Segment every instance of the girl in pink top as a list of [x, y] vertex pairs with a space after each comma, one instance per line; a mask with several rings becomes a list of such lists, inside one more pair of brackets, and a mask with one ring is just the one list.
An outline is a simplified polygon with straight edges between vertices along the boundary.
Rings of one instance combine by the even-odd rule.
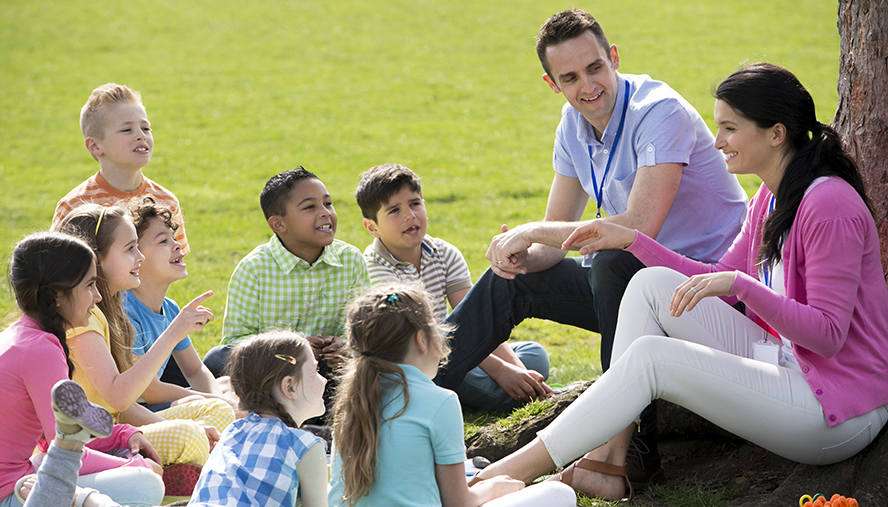
[[[35, 470], [32, 454], [38, 443], [43, 451], [48, 447], [44, 435], [50, 439], [55, 435], [55, 420], [51, 406], [51, 389], [57, 381], [69, 378], [74, 367], [68, 356], [66, 329], [86, 324], [92, 307], [101, 298], [96, 289], [96, 266], [92, 250], [81, 240], [58, 233], [38, 233], [25, 238], [16, 246], [10, 262], [9, 277], [18, 305], [24, 315], [0, 334], [0, 425], [0, 507], [22, 505], [13, 493], [15, 481]], [[118, 425], [109, 437], [95, 440], [84, 451], [79, 484], [93, 487], [111, 495], [120, 502], [132, 505], [153, 505], [162, 501], [163, 485], [160, 475], [154, 474], [150, 463], [140, 456], [124, 459], [100, 452], [120, 449], [157, 458], [155, 453], [139, 431], [129, 425]]]
[[[583, 254], [605, 249], [626, 249], [649, 266], [632, 279], [621, 303], [611, 368], [526, 447], [483, 470], [481, 478], [504, 473], [527, 481], [587, 454], [556, 477], [587, 494], [620, 499], [626, 492], [625, 461], [634, 421], [651, 400], [665, 399], [685, 407], [728, 430], [793, 461], [810, 464], [831, 464], [854, 456], [875, 438], [888, 419], [888, 293], [880, 260], [879, 238], [860, 172], [844, 151], [836, 131], [816, 120], [813, 99], [791, 72], [770, 64], [753, 64], [732, 74], [716, 89], [715, 119], [718, 129], [715, 146], [725, 154], [729, 173], [758, 175], [764, 183], [750, 205], [743, 228], [726, 254], [714, 266], [700, 263], [674, 253], [639, 232], [597, 219], [583, 224], [564, 242], [564, 248], [579, 248]], [[745, 302], [746, 316], [734, 310], [724, 300]]]

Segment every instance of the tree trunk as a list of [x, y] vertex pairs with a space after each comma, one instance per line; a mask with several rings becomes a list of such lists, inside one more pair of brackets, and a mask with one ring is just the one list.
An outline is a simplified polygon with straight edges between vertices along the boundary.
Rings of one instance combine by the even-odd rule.
[[839, 103], [833, 125], [842, 137], [849, 152], [857, 161], [863, 175], [868, 194], [876, 211], [876, 224], [881, 242], [881, 256], [883, 268], [888, 270], [888, 0], [839, 0], [838, 13], [838, 28], [841, 39], [841, 55], [838, 84]]

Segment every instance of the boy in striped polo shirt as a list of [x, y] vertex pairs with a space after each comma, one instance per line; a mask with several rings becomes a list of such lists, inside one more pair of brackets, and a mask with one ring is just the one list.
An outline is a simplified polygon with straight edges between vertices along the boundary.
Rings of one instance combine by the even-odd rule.
[[[469, 269], [461, 253], [455, 246], [426, 234], [428, 218], [421, 192], [420, 180], [411, 170], [398, 164], [387, 164], [374, 167], [362, 174], [356, 193], [356, 199], [362, 211], [364, 228], [376, 239], [363, 251], [373, 285], [395, 281], [421, 283], [430, 296], [435, 317], [440, 322], [447, 316], [447, 302], [453, 308], [457, 306], [472, 286]], [[469, 409], [508, 410], [527, 402], [526, 384], [546, 385], [542, 382], [548, 377], [549, 364], [548, 357], [542, 346], [534, 342], [513, 342], [502, 344], [477, 367], [468, 373], [464, 381], [456, 390], [462, 404]], [[549, 395], [550, 391], [538, 395]]]
[[77, 186], [58, 202], [52, 222], [53, 228], [75, 207], [88, 202], [107, 205], [145, 195], [150, 195], [159, 203], [170, 208], [179, 227], [174, 238], [181, 244], [183, 254], [188, 254], [190, 250], [185, 233], [184, 223], [178, 200], [172, 192], [144, 176], [142, 170], [150, 161], [154, 146], [150, 125], [140, 94], [123, 85], [108, 83], [95, 88], [82, 109], [80, 123], [86, 148], [101, 167], [98, 172]]

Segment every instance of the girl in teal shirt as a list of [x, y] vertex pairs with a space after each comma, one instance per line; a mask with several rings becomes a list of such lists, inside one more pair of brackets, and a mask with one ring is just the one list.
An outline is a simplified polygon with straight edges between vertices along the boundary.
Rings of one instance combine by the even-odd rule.
[[348, 363], [337, 394], [334, 417], [334, 459], [328, 504], [332, 506], [435, 506], [458, 507], [538, 505], [575, 506], [576, 498], [574, 492], [557, 482], [524, 489], [524, 483], [501, 475], [468, 487], [464, 464], [466, 458], [460, 405], [456, 394], [431, 382], [449, 349], [434, 319], [428, 297], [422, 289], [407, 285], [379, 286], [355, 301], [349, 309], [347, 317], [348, 342], [353, 358]]

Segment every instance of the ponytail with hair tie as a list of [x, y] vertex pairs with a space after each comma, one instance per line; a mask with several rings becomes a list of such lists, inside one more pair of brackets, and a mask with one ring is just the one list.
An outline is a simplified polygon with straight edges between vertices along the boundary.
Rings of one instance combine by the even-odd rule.
[[[341, 475], [344, 479], [343, 499], [345, 507], [353, 507], [375, 484], [380, 429], [383, 424], [402, 415], [411, 401], [406, 372], [397, 364], [403, 362], [410, 350], [410, 345], [417, 333], [421, 332], [431, 347], [438, 347], [443, 358], [449, 351], [441, 330], [448, 327], [436, 324], [425, 290], [419, 285], [394, 284], [375, 288], [352, 302], [347, 313], [348, 346], [356, 359], [347, 363], [337, 390], [334, 411], [333, 438], [336, 442], [337, 452], [343, 458]], [[395, 398], [401, 406], [382, 421], [383, 390], [396, 392]]]

